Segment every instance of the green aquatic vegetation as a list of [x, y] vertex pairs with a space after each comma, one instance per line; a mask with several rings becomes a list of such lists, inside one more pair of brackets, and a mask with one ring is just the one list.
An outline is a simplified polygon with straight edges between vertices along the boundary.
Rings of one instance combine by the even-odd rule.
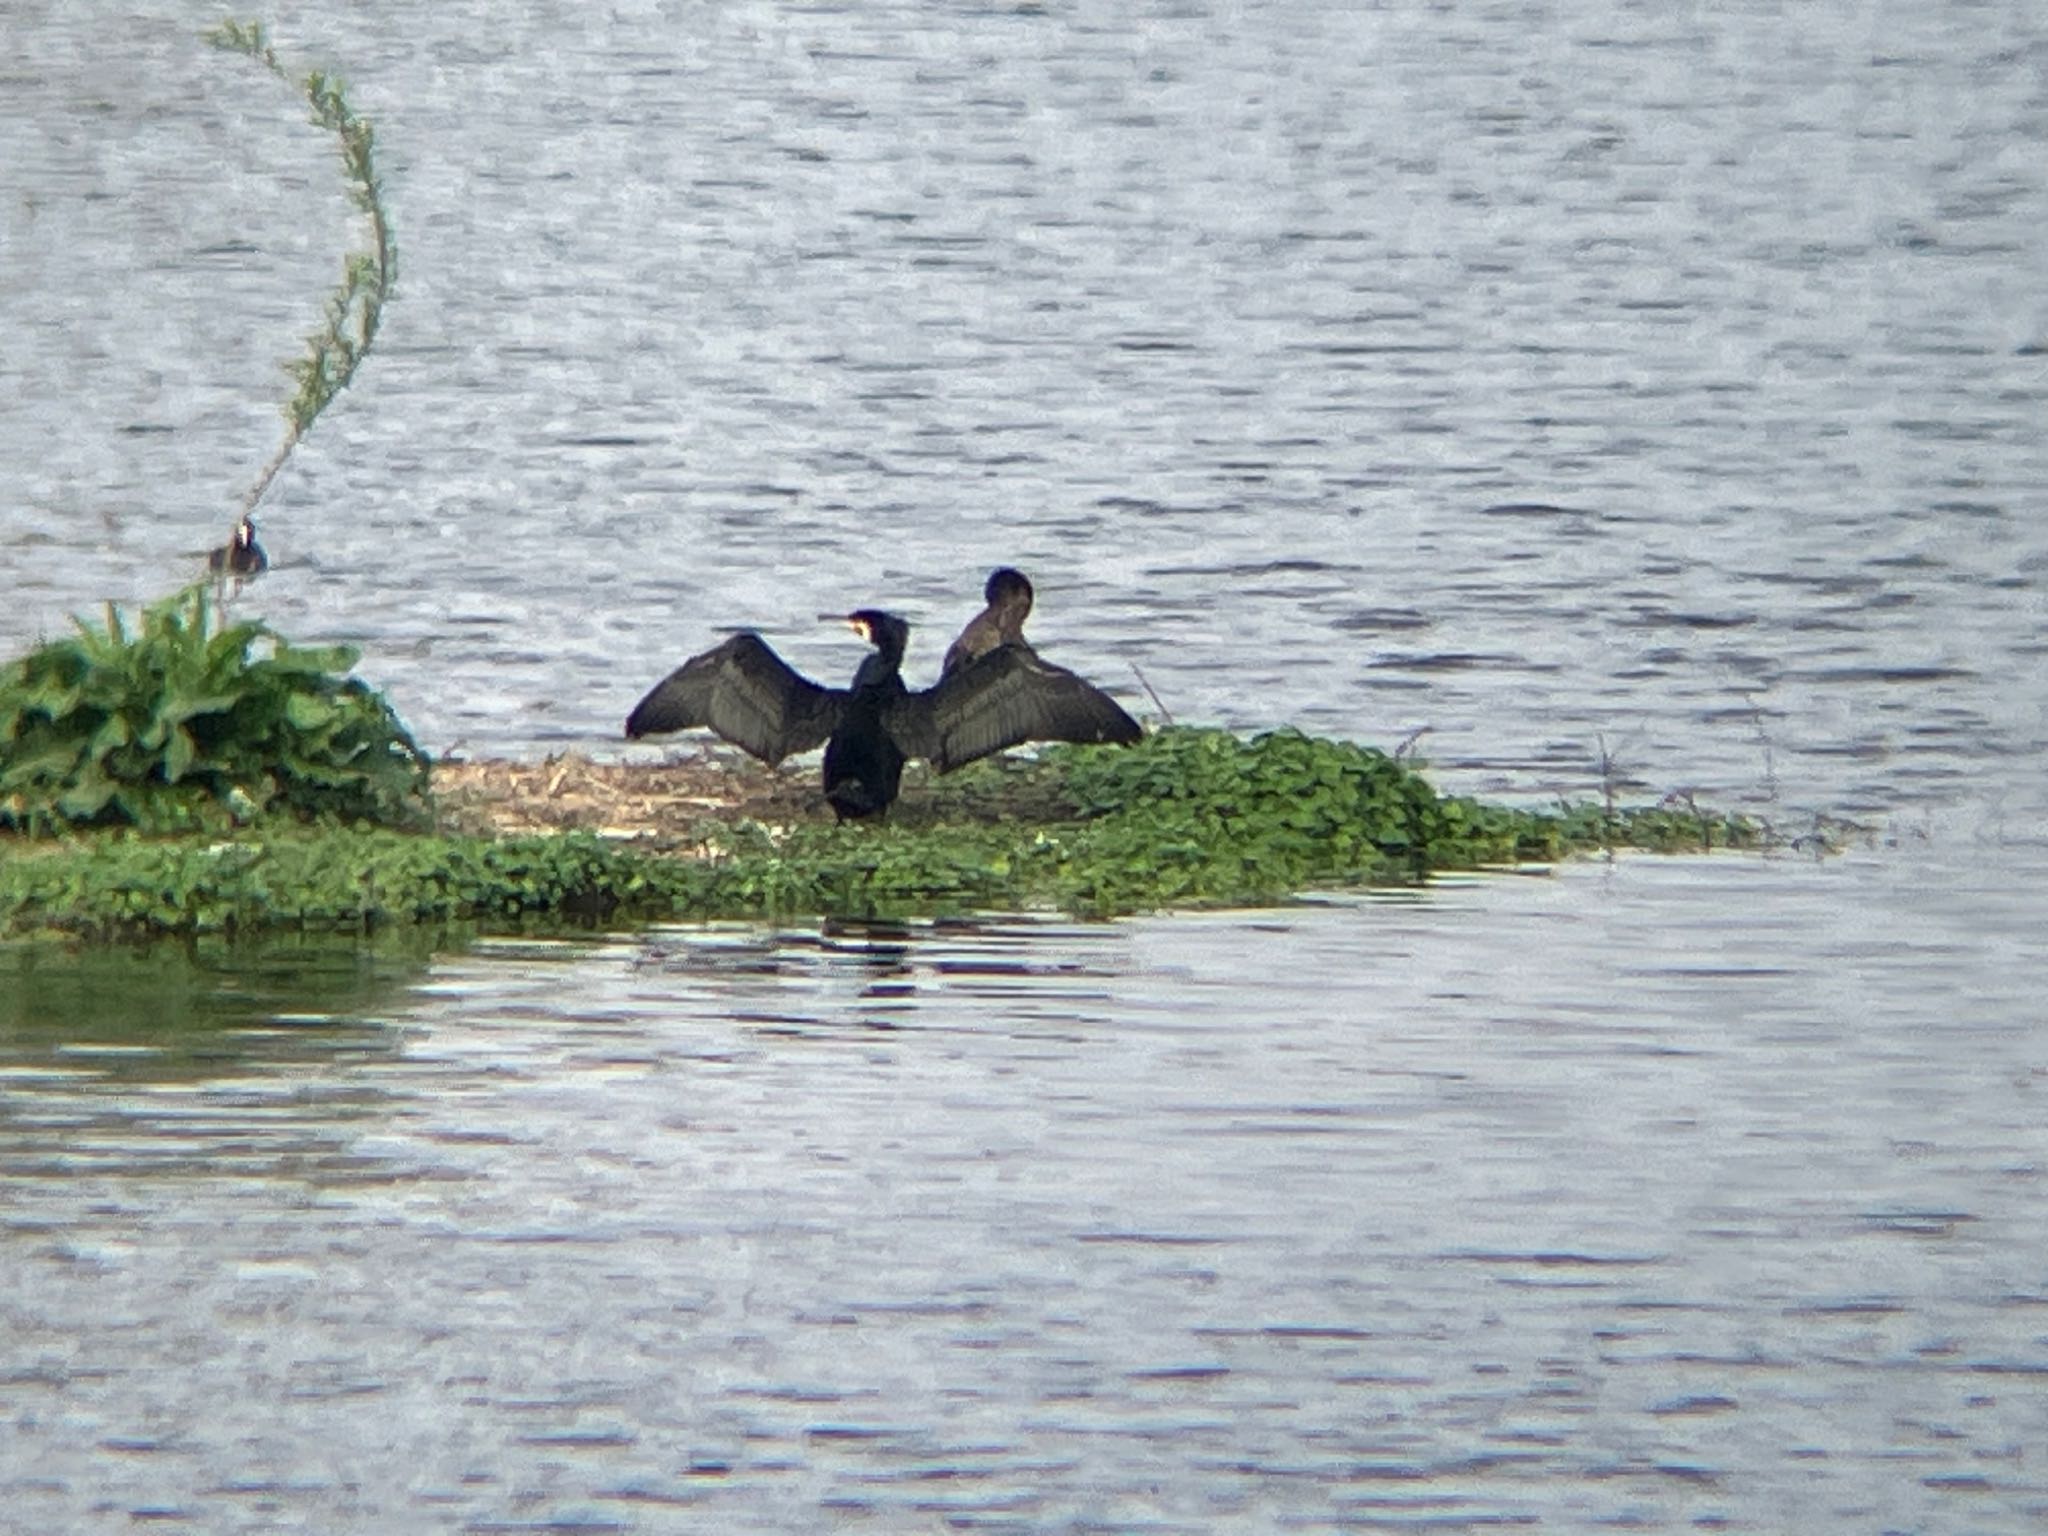
[[295, 447], [334, 398], [349, 385], [374, 342], [397, 275], [397, 251], [375, 164], [374, 125], [354, 112], [340, 77], [316, 70], [295, 81], [279, 59], [261, 22], [228, 19], [204, 35], [214, 46], [249, 57], [305, 95], [314, 125], [336, 136], [351, 200], [369, 223], [369, 248], [345, 254], [341, 281], [326, 302], [324, 326], [308, 338], [305, 355], [289, 365], [297, 386], [286, 406], [286, 438], [243, 501], [244, 514], [256, 505]]
[[132, 624], [111, 604], [103, 628], [76, 620], [76, 635], [45, 644], [0, 668], [0, 826], [40, 833], [71, 825], [121, 824], [157, 832], [222, 828], [268, 811], [400, 824], [424, 819], [428, 761], [384, 699], [348, 673], [358, 657], [353, 648], [292, 646], [258, 621], [225, 622], [202, 583], [144, 609]]
[[61, 931], [108, 939], [161, 933], [230, 934], [268, 928], [367, 930], [398, 924], [466, 923], [504, 928], [536, 916], [585, 919], [625, 912], [643, 915], [689, 910], [711, 874], [707, 866], [626, 851], [587, 834], [513, 838], [442, 837], [363, 826], [297, 827], [275, 823], [228, 840], [153, 839], [127, 834], [76, 840], [67, 846], [0, 847], [0, 931]]
[[[1052, 747], [1031, 764], [991, 763], [933, 783], [915, 814], [886, 827], [803, 824], [772, 841], [759, 833], [734, 835], [717, 848], [694, 916], [803, 912], [880, 916], [1041, 906], [1096, 916], [1169, 907], [1271, 904], [1307, 890], [1417, 883], [1435, 872], [1538, 863], [1619, 846], [1685, 850], [1763, 846], [1769, 832], [1755, 823], [1682, 804], [1612, 810], [1600, 804], [1531, 811], [1437, 793], [1418, 769], [1375, 749], [1283, 730], [1246, 740], [1218, 729], [1168, 728], [1131, 747]], [[1010, 819], [992, 808], [1008, 803], [1030, 814]]]
[[782, 864], [806, 871], [832, 900], [805, 909], [872, 915], [1022, 904], [1100, 915], [1167, 907], [1270, 904], [1306, 890], [1417, 883], [1436, 872], [1545, 862], [1606, 848], [1641, 847], [1672, 851], [1761, 846], [1769, 837], [1760, 825], [1681, 804], [1610, 811], [1600, 804], [1528, 811], [1435, 792], [1422, 772], [1377, 749], [1280, 730], [1247, 740], [1220, 730], [1169, 727], [1131, 748], [1057, 746], [1028, 767], [993, 766], [987, 779], [1040, 814], [1024, 827], [959, 819], [955, 809], [985, 803], [993, 791], [971, 773], [935, 784], [926, 821], [867, 836], [868, 829], [808, 827], [792, 832], [777, 849]]
[[583, 833], [506, 838], [452, 837], [367, 827], [258, 825], [225, 842], [100, 834], [60, 847], [0, 843], [0, 931], [56, 928], [94, 935], [234, 932], [274, 925], [312, 929], [368, 929], [401, 922], [524, 926], [536, 919], [760, 918], [803, 914], [892, 917], [1046, 908], [1097, 916], [1171, 907], [1274, 904], [1306, 890], [1417, 883], [1435, 872], [1523, 864], [1625, 846], [1691, 850], [1765, 845], [1767, 829], [1678, 802], [1627, 810], [1600, 803], [1542, 812], [1438, 795], [1415, 768], [1369, 748], [1281, 731], [1246, 741], [1224, 731], [1170, 728], [1130, 748], [1056, 747], [1030, 763], [987, 764], [930, 785], [911, 812], [885, 824], [708, 824], [701, 858], [655, 854]]

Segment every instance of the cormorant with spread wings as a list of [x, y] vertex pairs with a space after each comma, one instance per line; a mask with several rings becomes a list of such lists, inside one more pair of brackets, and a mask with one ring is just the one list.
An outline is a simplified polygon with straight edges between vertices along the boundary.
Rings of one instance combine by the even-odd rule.
[[1129, 744], [1140, 738], [1141, 728], [1115, 701], [1070, 671], [1045, 662], [1023, 643], [1004, 643], [958, 665], [929, 690], [912, 691], [900, 676], [910, 625], [893, 614], [867, 608], [846, 616], [846, 622], [872, 647], [848, 688], [822, 687], [799, 674], [756, 634], [747, 631], [684, 663], [642, 698], [625, 723], [629, 739], [702, 725], [770, 765], [824, 743], [823, 792], [842, 820], [882, 814], [896, 798], [905, 761], [922, 757], [942, 774], [1025, 741], [1043, 740]]

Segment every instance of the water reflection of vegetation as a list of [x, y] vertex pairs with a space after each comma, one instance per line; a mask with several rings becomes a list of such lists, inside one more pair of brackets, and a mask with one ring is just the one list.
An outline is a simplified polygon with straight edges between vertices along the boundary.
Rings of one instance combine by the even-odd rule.
[[341, 1049], [394, 1050], [396, 1037], [383, 1020], [425, 970], [432, 952], [450, 936], [425, 929], [403, 929], [370, 941], [301, 934], [233, 944], [211, 939], [132, 946], [0, 944], [0, 1065], [86, 1069], [93, 1081], [173, 1081], [222, 1077], [248, 1058], [274, 1062], [306, 1056], [329, 1057]]
[[1530, 811], [1437, 794], [1421, 774], [1378, 750], [1281, 731], [1246, 742], [1224, 731], [1170, 728], [1131, 748], [1058, 748], [1029, 763], [992, 764], [937, 783], [922, 813], [892, 825], [710, 826], [711, 857], [687, 860], [640, 853], [585, 834], [497, 839], [433, 836], [364, 827], [247, 829], [232, 841], [158, 841], [108, 834], [51, 845], [0, 845], [0, 926], [98, 934], [231, 931], [275, 925], [320, 929], [466, 920], [493, 927], [545, 914], [594, 918], [947, 915], [972, 911], [1052, 909], [1094, 916], [1168, 907], [1269, 904], [1307, 889], [1418, 882], [1434, 872], [1551, 860], [1605, 847], [1693, 849], [1760, 845], [1767, 833], [1753, 823], [1677, 804], [1631, 809], [1594, 804]]

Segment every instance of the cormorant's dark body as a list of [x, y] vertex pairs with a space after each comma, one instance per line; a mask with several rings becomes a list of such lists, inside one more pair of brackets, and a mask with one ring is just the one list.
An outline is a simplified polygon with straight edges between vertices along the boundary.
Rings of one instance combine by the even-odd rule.
[[941, 676], [949, 676], [962, 667], [1004, 645], [1024, 645], [1023, 628], [1032, 608], [1034, 596], [1031, 584], [1021, 572], [1007, 567], [992, 571], [984, 587], [986, 608], [963, 629], [945, 655]]
[[1113, 700], [1074, 674], [1045, 662], [1022, 643], [1000, 646], [960, 666], [929, 690], [910, 691], [899, 672], [910, 629], [903, 619], [877, 610], [861, 610], [847, 620], [874, 648], [847, 689], [822, 688], [793, 670], [757, 634], [743, 633], [684, 663], [641, 699], [625, 723], [628, 739], [702, 725], [771, 765], [825, 742], [823, 782], [826, 796], [842, 820], [882, 814], [897, 797], [905, 761], [926, 758], [941, 774], [1027, 740], [1133, 743], [1141, 729]]
[[882, 814], [897, 797], [906, 756], [888, 727], [889, 712], [910, 696], [900, 674], [902, 654], [907, 645], [908, 625], [888, 615], [872, 612], [861, 632], [878, 648], [862, 661], [841, 711], [839, 723], [827, 741], [823, 765], [824, 794], [841, 821]]

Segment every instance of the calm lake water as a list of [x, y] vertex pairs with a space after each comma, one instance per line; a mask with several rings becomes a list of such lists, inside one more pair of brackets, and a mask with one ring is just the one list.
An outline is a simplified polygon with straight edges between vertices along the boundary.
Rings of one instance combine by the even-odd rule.
[[[2048, 774], [2048, 26], [2030, 6], [1606, 6], [526, 4], [381, 2], [270, 13], [288, 62], [338, 68], [373, 122], [404, 265], [375, 356], [290, 462], [259, 515], [276, 568], [240, 600], [297, 639], [348, 639], [434, 749], [607, 752], [638, 693], [728, 626], [755, 625], [814, 676], [851, 674], [858, 646], [810, 616], [883, 601], [921, 626], [910, 669], [925, 677], [997, 562], [1038, 580], [1040, 644], [1149, 712], [1134, 665], [1179, 719], [1394, 742], [1416, 730], [1444, 785], [1522, 801], [1597, 792], [1603, 745], [1646, 796], [1680, 790], [1799, 829], [1826, 813], [1870, 829], [1846, 856], [1635, 860], [1259, 912], [1123, 922], [681, 929], [593, 938], [0, 955], [0, 1530], [1160, 1532], [1478, 1528], [2037, 1532], [2048, 1520]], [[196, 41], [213, 7], [11, 0], [0, 20], [0, 646], [9, 654], [105, 601], [156, 597], [195, 568], [278, 441], [284, 374], [356, 234], [331, 151], [277, 81]]]

